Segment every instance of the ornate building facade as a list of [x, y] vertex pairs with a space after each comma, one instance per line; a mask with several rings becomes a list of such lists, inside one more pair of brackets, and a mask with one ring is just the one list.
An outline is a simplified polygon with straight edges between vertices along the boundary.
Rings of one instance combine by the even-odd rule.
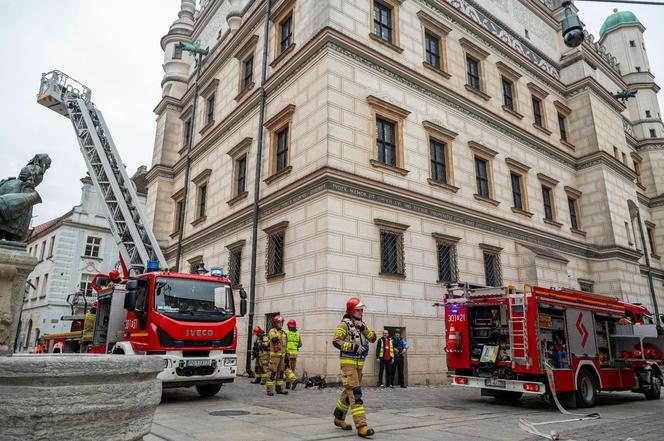
[[[563, 13], [557, 0], [272, 0], [265, 36], [266, 1], [239, 0], [182, 1], [180, 15], [160, 42], [165, 53], [162, 99], [156, 107], [157, 127], [152, 167], [148, 174], [147, 216], [172, 265], [181, 249], [180, 269], [199, 264], [226, 267], [236, 283], [250, 289], [254, 203], [258, 208], [255, 322], [262, 325], [274, 312], [297, 320], [303, 332], [302, 367], [309, 373], [334, 377], [338, 372], [337, 352], [331, 345], [331, 335], [349, 295], [359, 295], [368, 306], [366, 318], [374, 328], [400, 328], [411, 344], [407, 367], [410, 384], [441, 383], [446, 377], [441, 311], [432, 304], [441, 300], [444, 282], [465, 281], [481, 285], [531, 284], [589, 290], [651, 305], [650, 273], [659, 303], [664, 304], [664, 267], [657, 252], [664, 247], [664, 133], [653, 78], [643, 44], [643, 27], [635, 17], [609, 18], [598, 42], [590, 36], [575, 50], [563, 46], [559, 23]], [[197, 42], [209, 50], [197, 77], [192, 56], [176, 48], [179, 41]], [[238, 355], [246, 350], [247, 318], [239, 321]], [[258, 146], [261, 88], [266, 92], [262, 145]], [[614, 93], [636, 87], [637, 95], [623, 103]], [[257, 150], [261, 150], [261, 172], [256, 183]], [[200, 87], [194, 116], [192, 102], [196, 83]], [[365, 371], [370, 382], [374, 373], [371, 361]], [[265, 82], [260, 81], [266, 53]]]

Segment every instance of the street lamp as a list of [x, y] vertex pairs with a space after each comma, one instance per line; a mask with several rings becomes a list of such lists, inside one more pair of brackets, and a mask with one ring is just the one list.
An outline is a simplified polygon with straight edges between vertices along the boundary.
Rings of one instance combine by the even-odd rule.
[[562, 21], [562, 33], [565, 45], [572, 48], [580, 46], [584, 40], [584, 35], [583, 26], [578, 16], [571, 10], [572, 0], [567, 0], [562, 2], [562, 6], [565, 8], [564, 13], [565, 15]]

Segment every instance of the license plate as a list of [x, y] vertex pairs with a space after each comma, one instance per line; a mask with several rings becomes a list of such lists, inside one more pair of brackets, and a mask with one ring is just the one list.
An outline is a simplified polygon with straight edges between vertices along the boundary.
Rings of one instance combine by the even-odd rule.
[[209, 359], [197, 359], [193, 360], [186, 360], [185, 363], [185, 367], [197, 367], [212, 366], [213, 360]]
[[488, 386], [504, 388], [506, 387], [506, 383], [504, 380], [494, 379], [485, 379], [485, 385]]

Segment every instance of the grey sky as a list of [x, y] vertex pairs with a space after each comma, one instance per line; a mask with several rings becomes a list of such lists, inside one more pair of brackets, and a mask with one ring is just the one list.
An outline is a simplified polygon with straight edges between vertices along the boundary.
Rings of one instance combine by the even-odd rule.
[[[35, 225], [65, 213], [80, 200], [80, 180], [86, 174], [86, 168], [69, 121], [37, 104], [35, 99], [41, 73], [55, 69], [61, 70], [93, 89], [93, 100], [103, 112], [121, 156], [131, 174], [141, 164], [150, 165], [154, 138], [155, 116], [152, 111], [160, 98], [163, 54], [158, 42], [177, 15], [180, 0], [3, 0], [0, 18], [0, 51], [3, 55], [3, 65], [0, 71], [0, 83], [5, 94], [5, 105], [0, 107], [0, 151], [4, 154], [0, 166], [0, 177], [15, 176], [28, 159], [38, 152], [48, 152], [54, 161], [40, 188], [44, 203], [35, 208]], [[664, 57], [658, 57], [657, 42], [664, 41], [664, 27], [656, 24], [664, 22], [664, 7], [602, 4], [576, 1], [581, 17], [591, 32], [598, 36], [599, 27], [614, 7], [632, 10], [646, 27], [646, 42], [654, 75], [664, 78]]]

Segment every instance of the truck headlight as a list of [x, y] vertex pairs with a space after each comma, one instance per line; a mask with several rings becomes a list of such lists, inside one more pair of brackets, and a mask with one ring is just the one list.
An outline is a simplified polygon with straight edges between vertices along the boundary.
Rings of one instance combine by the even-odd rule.
[[237, 361], [236, 358], [224, 358], [223, 365], [224, 366], [235, 366]]

